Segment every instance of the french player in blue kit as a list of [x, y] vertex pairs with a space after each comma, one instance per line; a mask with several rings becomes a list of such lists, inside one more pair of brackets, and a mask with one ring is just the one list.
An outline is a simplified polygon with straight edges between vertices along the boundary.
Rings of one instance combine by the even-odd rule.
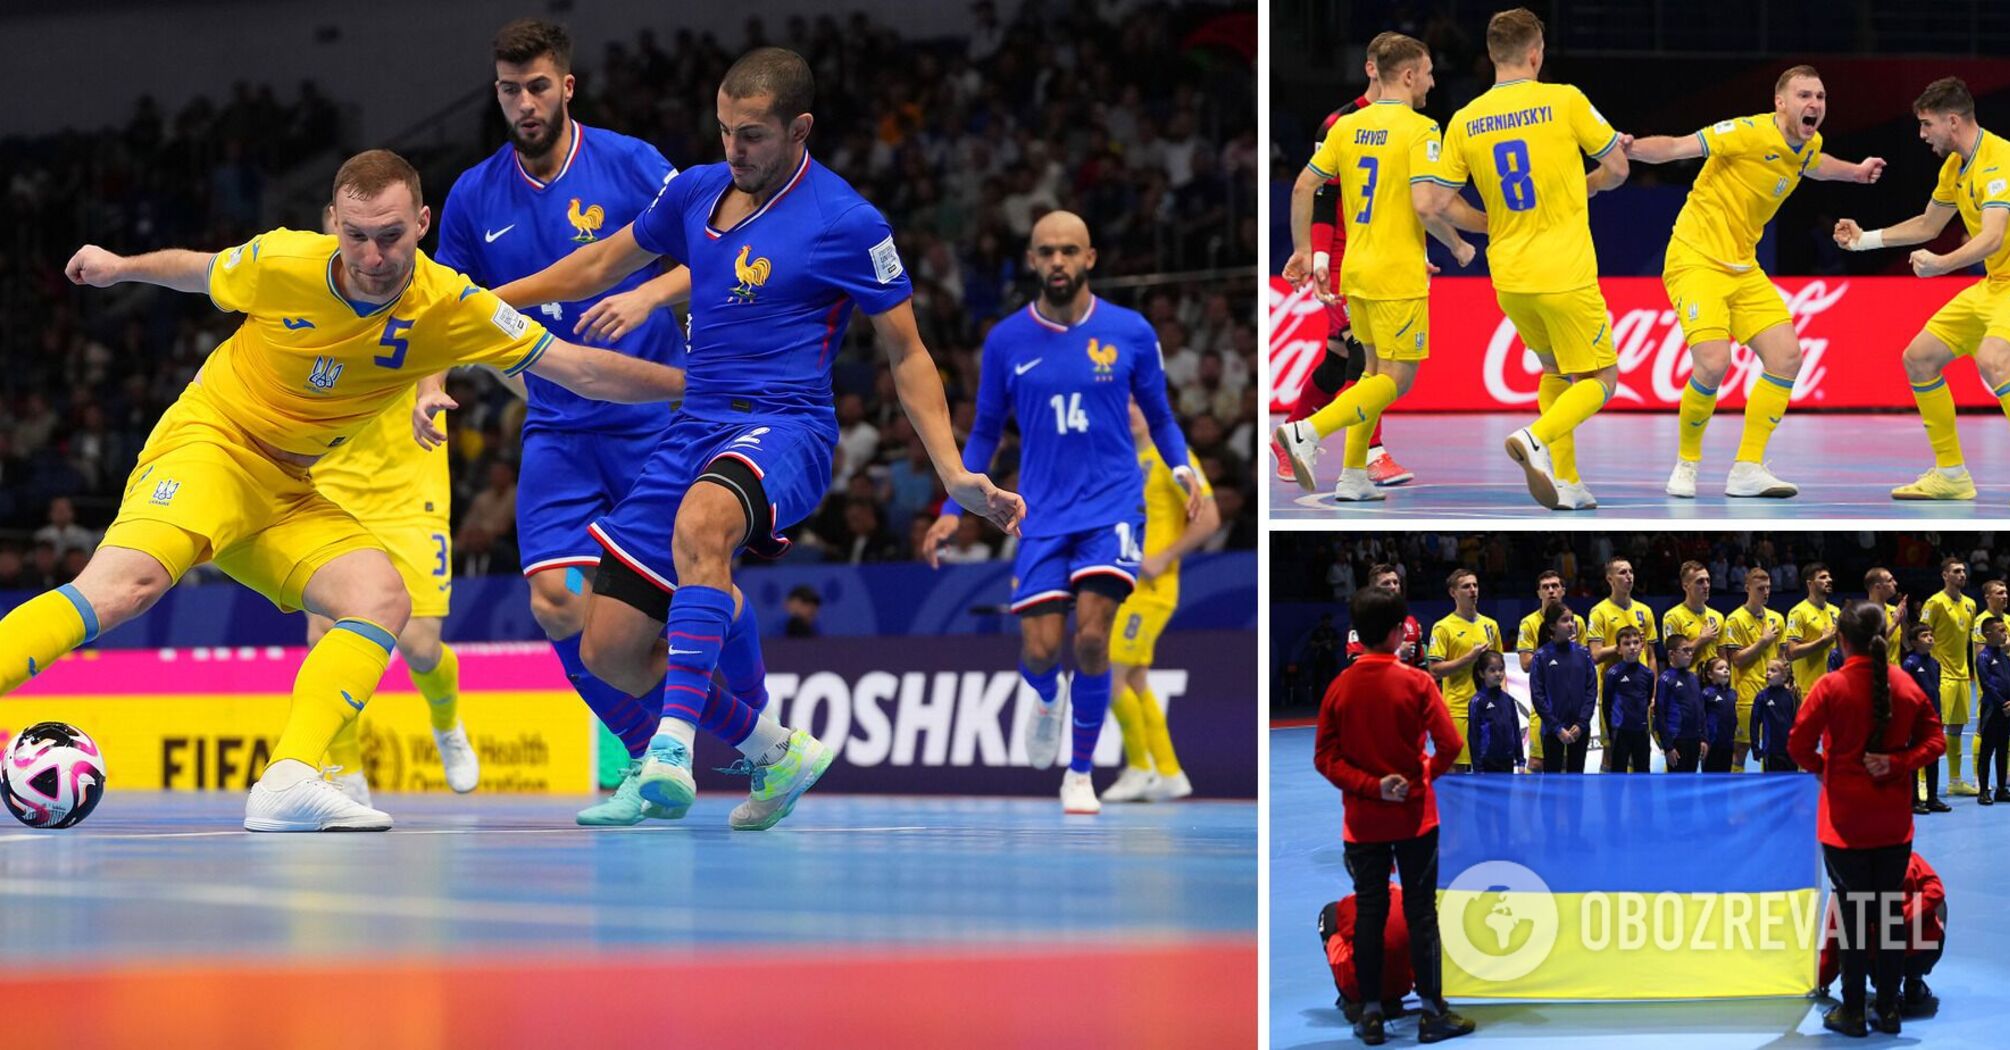
[[[568, 113], [575, 82], [570, 70], [571, 40], [563, 26], [524, 18], [501, 27], [493, 41], [497, 100], [510, 129], [508, 143], [457, 178], [443, 208], [436, 260], [488, 288], [525, 277], [633, 220], [677, 171], [655, 147], [635, 138], [577, 123]], [[667, 403], [615, 406], [587, 400], [536, 376], [525, 378], [528, 411], [522, 436], [517, 532], [534, 617], [550, 639], [568, 677], [590, 708], [639, 760], [655, 730], [657, 701], [643, 701], [590, 675], [580, 653], [590, 574], [601, 558], [587, 525], [616, 506], [669, 425], [672, 409]], [[598, 294], [541, 306], [539, 319], [555, 328], [568, 321], [617, 352], [674, 367], [684, 364], [684, 336], [673, 313], [654, 309], [684, 296], [689, 278], [680, 267], [640, 270]], [[582, 825], [629, 825], [667, 812], [645, 809], [631, 784], [579, 815]], [[431, 423], [438, 408], [455, 407], [437, 375], [422, 384], [414, 425], [428, 448], [446, 437]]]
[[[814, 87], [808, 64], [795, 52], [767, 46], [747, 53], [729, 69], [718, 90], [717, 114], [726, 161], [674, 175], [633, 223], [495, 291], [507, 302], [524, 307], [583, 299], [662, 259], [682, 262], [690, 271], [690, 320], [686, 399], [626, 498], [589, 528], [604, 550], [583, 635], [582, 657], [595, 676], [633, 693], [662, 678], [662, 718], [639, 770], [639, 793], [645, 801], [670, 809], [688, 805], [695, 792], [690, 767], [690, 742], [715, 697], [710, 681], [746, 602], [731, 580], [731, 560], [743, 548], [771, 558], [787, 550], [783, 531], [813, 512], [828, 489], [837, 434], [829, 370], [855, 309], [867, 313], [891, 363], [896, 392], [950, 496], [1016, 534], [1024, 502], [962, 466], [938, 373], [914, 323], [911, 288], [884, 217], [838, 176], [815, 162], [807, 151]], [[734, 717], [723, 735], [741, 751], [754, 788], [730, 818], [735, 829], [762, 829], [782, 819], [831, 762], [834, 753], [809, 733], [745, 715], [743, 702], [727, 696]]]
[[[1020, 485], [1028, 507], [1014, 566], [1015, 587], [1010, 607], [1021, 618], [1021, 676], [1040, 698], [1025, 736], [1027, 760], [1036, 769], [1050, 768], [1057, 759], [1063, 709], [1072, 704], [1073, 749], [1060, 793], [1065, 813], [1097, 813], [1101, 807], [1091, 781], [1092, 757], [1110, 701], [1109, 637], [1117, 609], [1136, 584], [1144, 536], [1143, 485], [1129, 423], [1129, 406], [1134, 397], [1160, 454], [1185, 492], [1188, 521], [1200, 510], [1202, 496], [1168, 397], [1156, 331], [1140, 314], [1094, 297], [1087, 284], [1096, 256], [1085, 222], [1071, 212], [1053, 211], [1042, 217], [1032, 229], [1027, 264], [1041, 279], [1041, 297], [993, 326], [983, 348], [975, 419], [963, 463], [972, 472], [987, 469], [1008, 415], [1018, 422], [1021, 439]], [[1059, 659], [1070, 602], [1076, 611], [1075, 676], [1067, 689], [1060, 682]], [[922, 544], [932, 565], [937, 549], [957, 528], [961, 508], [948, 504]]]

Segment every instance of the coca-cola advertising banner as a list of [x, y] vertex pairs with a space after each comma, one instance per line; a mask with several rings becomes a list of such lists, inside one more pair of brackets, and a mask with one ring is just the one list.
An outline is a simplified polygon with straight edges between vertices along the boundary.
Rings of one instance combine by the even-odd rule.
[[[1899, 356], [1928, 318], [1970, 282], [1971, 278], [1776, 278], [1799, 335], [1805, 359], [1791, 400], [1796, 409], [1911, 409], [1914, 405]], [[1396, 412], [1534, 410], [1541, 368], [1498, 306], [1490, 281], [1457, 277], [1433, 280], [1430, 305], [1430, 358]], [[1619, 357], [1619, 386], [1606, 410], [1675, 410], [1691, 370], [1684, 337], [1660, 280], [1649, 278], [1607, 278], [1600, 282], [1613, 322], [1613, 341]], [[1306, 289], [1298, 292], [1274, 276], [1269, 288], [1271, 412], [1287, 412], [1316, 366], [1327, 339], [1327, 308]], [[1738, 407], [1761, 373], [1761, 364], [1746, 346], [1734, 345], [1730, 370], [1720, 388], [1720, 407]], [[1997, 409], [1997, 401], [1982, 387], [1971, 362], [1957, 361], [1948, 376], [1958, 406]]]

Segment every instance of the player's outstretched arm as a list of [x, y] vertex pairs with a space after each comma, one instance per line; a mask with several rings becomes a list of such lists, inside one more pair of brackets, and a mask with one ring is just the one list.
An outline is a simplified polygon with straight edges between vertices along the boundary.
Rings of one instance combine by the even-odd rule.
[[893, 308], [870, 318], [889, 360], [897, 395], [949, 496], [963, 508], [986, 517], [1008, 533], [1016, 535], [1026, 509], [1020, 496], [998, 488], [985, 474], [967, 469], [957, 448], [940, 376], [915, 324], [911, 300], [905, 300]]
[[1930, 200], [1922, 214], [1889, 227], [1865, 231], [1852, 219], [1839, 219], [1834, 231], [1834, 238], [1838, 245], [1848, 250], [1860, 251], [1912, 245], [1929, 241], [1938, 236], [1956, 214], [1956, 208], [1950, 204], [1941, 204]]
[[1839, 181], [1869, 184], [1877, 182], [1887, 163], [1882, 158], [1869, 157], [1862, 161], [1853, 163], [1841, 160], [1825, 153], [1813, 168], [1807, 172], [1809, 178], [1825, 181]]
[[681, 370], [604, 349], [584, 347], [554, 338], [529, 368], [532, 373], [554, 382], [583, 397], [610, 402], [637, 404], [675, 400], [684, 396], [685, 380]]
[[1587, 175], [1587, 197], [1618, 188], [1625, 182], [1631, 172], [1627, 154], [1629, 148], [1636, 143], [1630, 136], [1622, 134], [1617, 147], [1609, 149], [1598, 160], [1598, 167]]
[[603, 298], [587, 311], [575, 326], [574, 334], [595, 342], [613, 342], [640, 327], [653, 311], [686, 301], [690, 298], [691, 282], [688, 267], [676, 266], [629, 291]]
[[1308, 166], [1301, 170], [1293, 187], [1290, 208], [1290, 225], [1293, 250], [1281, 276], [1295, 287], [1302, 287], [1307, 280], [1318, 276], [1318, 287], [1322, 289], [1329, 283], [1325, 277], [1313, 274], [1313, 255], [1311, 243], [1311, 229], [1315, 198], [1320, 186], [1328, 179]]
[[1702, 141], [1699, 135], [1682, 136], [1650, 136], [1629, 140], [1623, 148], [1629, 161], [1657, 164], [1701, 158], [1704, 154]]
[[65, 274], [75, 284], [101, 288], [128, 282], [146, 283], [188, 293], [205, 293], [208, 289], [208, 272], [215, 254], [179, 249], [166, 249], [135, 256], [121, 256], [95, 245], [84, 245], [66, 263]]
[[503, 301], [520, 310], [530, 309], [547, 303], [577, 301], [596, 295], [659, 257], [640, 246], [634, 235], [632, 222], [610, 236], [578, 248], [538, 273], [514, 281], [493, 290]]

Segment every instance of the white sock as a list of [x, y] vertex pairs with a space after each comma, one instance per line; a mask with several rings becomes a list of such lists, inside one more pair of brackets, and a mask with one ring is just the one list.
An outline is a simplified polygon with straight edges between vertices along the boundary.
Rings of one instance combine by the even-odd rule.
[[688, 751], [694, 747], [696, 727], [694, 723], [671, 717], [665, 717], [660, 720], [657, 736], [666, 735], [682, 743]]
[[1967, 473], [1965, 465], [1951, 467], [1942, 467], [1936, 468], [1942, 476], [1951, 479], [1958, 479], [1962, 477]]
[[283, 790], [305, 780], [318, 779], [321, 775], [319, 770], [304, 762], [294, 759], [281, 759], [268, 765], [259, 782], [270, 790]]
[[750, 734], [738, 746], [738, 750], [750, 761], [758, 765], [766, 765], [779, 760], [786, 751], [791, 734], [790, 728], [764, 719], [758, 719]]

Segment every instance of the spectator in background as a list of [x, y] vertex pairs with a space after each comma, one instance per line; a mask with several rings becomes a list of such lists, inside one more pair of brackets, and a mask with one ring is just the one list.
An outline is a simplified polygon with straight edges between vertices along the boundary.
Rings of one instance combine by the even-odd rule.
[[96, 533], [76, 523], [74, 506], [69, 498], [60, 496], [50, 501], [47, 523], [34, 533], [35, 543], [50, 543], [59, 559], [70, 550], [81, 550], [88, 554], [96, 547]]
[[81, 573], [90, 560], [90, 552], [82, 549], [72, 548], [61, 556], [57, 576], [59, 583], [68, 583], [74, 581]]
[[867, 420], [864, 398], [857, 394], [845, 394], [840, 397], [837, 404], [837, 418], [839, 426], [839, 437], [834, 475], [835, 486], [843, 487], [854, 474], [868, 467], [876, 456], [880, 439], [880, 430]]
[[18, 546], [12, 542], [0, 543], [0, 591], [40, 589], [31, 579], [29, 571]]
[[468, 575], [480, 575], [495, 569], [504, 569], [515, 560], [509, 540], [513, 533], [516, 517], [516, 475], [512, 465], [497, 458], [488, 465], [488, 485], [473, 497], [454, 540], [455, 548], [463, 557], [464, 572]]
[[[987, 526], [983, 518], [967, 514], [962, 516], [956, 531], [948, 544], [938, 550], [938, 558], [941, 562], [953, 564], [965, 564], [983, 562], [993, 557], [993, 550], [982, 540]], [[924, 516], [922, 520], [932, 525], [933, 518]]]
[[51, 589], [63, 582], [60, 578], [60, 556], [55, 546], [47, 540], [36, 542], [32, 550], [28, 571], [29, 588], [39, 591]]
[[816, 590], [806, 585], [799, 585], [791, 590], [785, 599], [784, 608], [788, 618], [784, 630], [784, 636], [792, 638], [816, 638], [820, 633], [818, 622], [822, 600]]
[[902, 560], [897, 542], [885, 530], [877, 508], [870, 499], [855, 499], [847, 502], [844, 509], [846, 541], [842, 549], [842, 559], [851, 565]]
[[890, 518], [895, 521], [910, 520], [916, 515], [930, 511], [938, 501], [937, 492], [938, 478], [919, 437], [910, 433], [905, 445], [904, 456], [887, 467], [881, 494]]

